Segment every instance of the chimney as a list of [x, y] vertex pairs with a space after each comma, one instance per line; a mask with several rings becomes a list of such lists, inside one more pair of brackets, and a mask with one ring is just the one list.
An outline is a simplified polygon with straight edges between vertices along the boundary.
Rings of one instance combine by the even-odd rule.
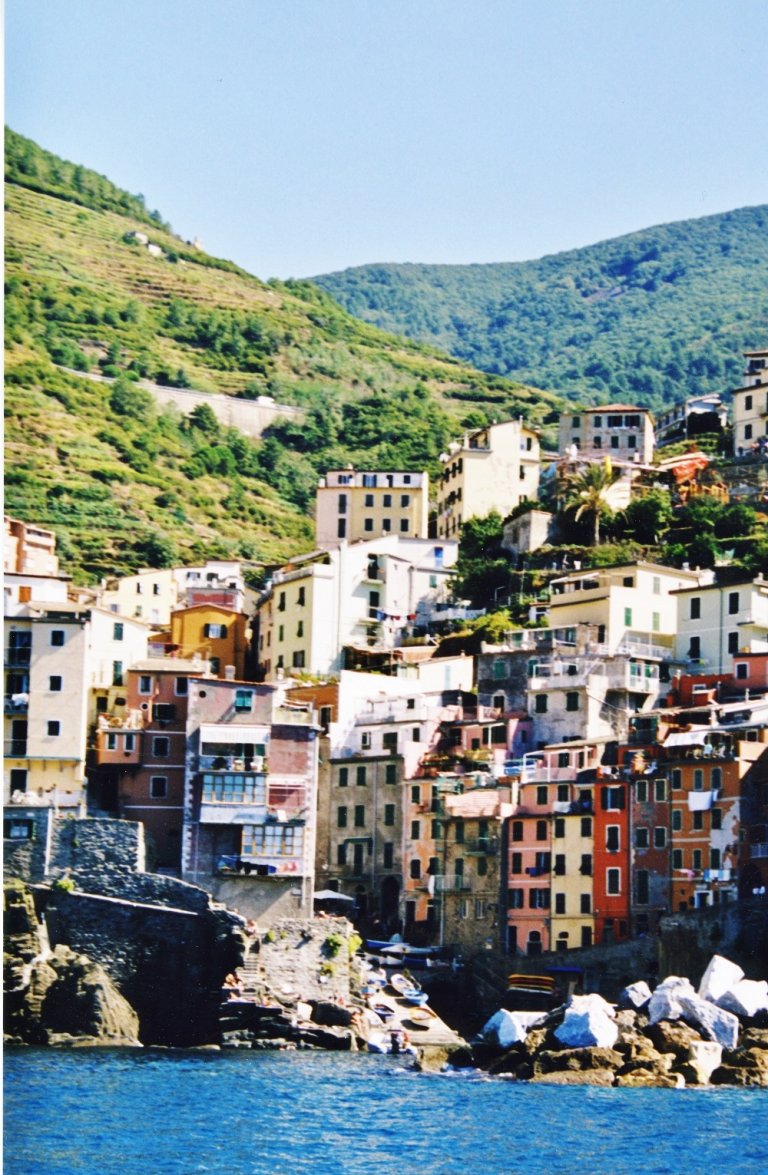
[[224, 676], [226, 681], [235, 681], [235, 673], [236, 667], [233, 665], [225, 665]]

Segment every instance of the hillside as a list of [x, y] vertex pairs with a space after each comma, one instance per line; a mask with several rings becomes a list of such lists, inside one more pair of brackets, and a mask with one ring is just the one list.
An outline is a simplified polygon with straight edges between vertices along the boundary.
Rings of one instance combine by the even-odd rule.
[[[61, 160], [11, 131], [6, 131], [6, 511], [56, 530], [67, 566], [81, 579], [182, 559], [234, 556], [260, 563], [283, 559], [312, 543], [311, 509], [317, 477], [327, 468], [351, 462], [364, 467], [437, 469], [437, 457], [456, 430], [521, 413], [536, 425], [554, 420], [558, 398], [496, 376], [478, 372], [452, 358], [359, 322], [310, 282], [263, 283], [228, 261], [214, 258], [174, 236], [158, 212], [148, 213], [143, 199], [123, 192], [99, 174]], [[185, 420], [172, 410], [161, 411], [137, 381], [142, 380], [249, 398], [265, 395], [302, 409], [304, 421], [277, 423], [255, 442], [217, 424], [211, 413], [201, 409]], [[134, 234], [139, 229], [162, 254], [153, 256]], [[95, 373], [115, 382], [95, 381]]]
[[656, 409], [696, 392], [728, 389], [740, 385], [742, 350], [765, 346], [768, 335], [768, 204], [718, 215], [655, 227], [591, 246], [523, 263], [470, 265], [379, 264], [359, 267], [313, 279], [362, 320], [431, 344], [485, 370], [551, 388], [581, 403], [602, 403], [615, 398]]

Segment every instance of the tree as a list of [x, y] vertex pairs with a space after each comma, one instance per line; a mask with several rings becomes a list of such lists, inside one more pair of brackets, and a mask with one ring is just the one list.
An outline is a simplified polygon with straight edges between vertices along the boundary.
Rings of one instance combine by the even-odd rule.
[[662, 490], [654, 489], [643, 496], [632, 500], [623, 513], [624, 531], [638, 542], [651, 545], [657, 543], [668, 530], [673, 518], [673, 510], [669, 494]]
[[610, 458], [606, 457], [603, 463], [591, 463], [580, 472], [570, 477], [566, 486], [564, 512], [572, 512], [577, 521], [586, 516], [592, 518], [592, 545], [597, 546], [600, 540], [600, 528], [601, 518], [612, 513], [609, 501], [609, 491], [620, 475], [620, 471], [613, 468]]

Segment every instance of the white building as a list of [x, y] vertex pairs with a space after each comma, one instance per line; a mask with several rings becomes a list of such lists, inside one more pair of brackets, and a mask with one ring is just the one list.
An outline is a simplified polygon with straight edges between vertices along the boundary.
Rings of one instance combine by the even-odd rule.
[[745, 352], [745, 369], [743, 386], [732, 392], [733, 417], [733, 434], [734, 454], [739, 455], [750, 452], [755, 444], [768, 435], [768, 351]]
[[559, 426], [559, 451], [561, 455], [573, 459], [600, 460], [608, 456], [614, 461], [648, 464], [652, 461], [654, 445], [654, 425], [651, 413], [638, 407], [622, 404], [609, 404], [604, 406], [584, 408], [561, 414]]
[[429, 480], [427, 472], [407, 472], [357, 471], [350, 467], [344, 470], [330, 471], [319, 483], [316, 496], [316, 545], [322, 548], [333, 548], [344, 542], [364, 541], [380, 535], [389, 535], [414, 538], [426, 538], [428, 534], [429, 494]]
[[690, 670], [713, 673], [729, 673], [731, 669], [733, 655], [742, 652], [768, 652], [768, 583], [759, 575], [754, 581], [734, 584], [711, 584], [683, 587], [674, 593], [677, 604], [676, 658], [685, 663]]

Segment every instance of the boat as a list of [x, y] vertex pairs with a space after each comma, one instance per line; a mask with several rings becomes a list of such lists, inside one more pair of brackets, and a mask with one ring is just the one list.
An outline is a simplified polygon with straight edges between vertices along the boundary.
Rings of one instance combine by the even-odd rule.
[[503, 1005], [505, 1009], [512, 1011], [547, 1011], [556, 1005], [555, 990], [555, 978], [550, 975], [530, 975], [518, 973], [508, 975], [507, 986], [507, 994]]
[[421, 987], [411, 976], [400, 973], [395, 973], [390, 978], [390, 984], [407, 1003], [417, 1006], [421, 1006], [428, 1003], [428, 995]]

